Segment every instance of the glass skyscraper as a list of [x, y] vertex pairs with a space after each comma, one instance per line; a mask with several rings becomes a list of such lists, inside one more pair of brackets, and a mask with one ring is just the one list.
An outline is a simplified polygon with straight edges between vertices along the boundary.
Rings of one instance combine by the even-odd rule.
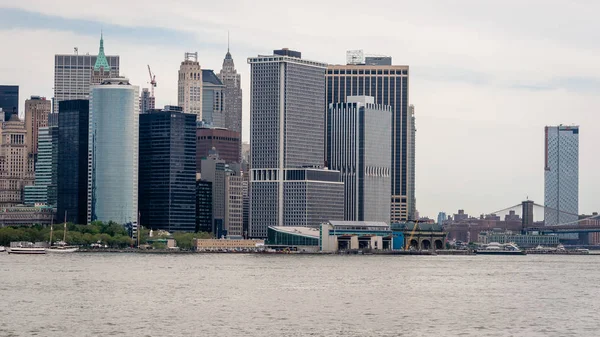
[[24, 193], [24, 203], [27, 205], [33, 205], [37, 203], [43, 204], [51, 206], [55, 206], [57, 201], [57, 175], [59, 130], [57, 126], [40, 127], [38, 132], [38, 156], [35, 168], [35, 183], [31, 186], [25, 186]]
[[549, 126], [545, 127], [545, 202], [544, 223], [548, 226], [573, 222], [578, 220], [578, 214], [579, 152], [579, 126]]
[[131, 85], [127, 78], [119, 77], [112, 79], [106, 79], [99, 85], [92, 86], [90, 97], [88, 185], [88, 223], [95, 220], [99, 220], [105, 222], [112, 221], [122, 224], [137, 224], [138, 196], [138, 145], [139, 131], [139, 87]]
[[19, 98], [19, 86], [15, 85], [0, 85], [0, 107], [4, 113], [4, 121], [9, 121], [10, 117], [13, 112], [18, 114]]

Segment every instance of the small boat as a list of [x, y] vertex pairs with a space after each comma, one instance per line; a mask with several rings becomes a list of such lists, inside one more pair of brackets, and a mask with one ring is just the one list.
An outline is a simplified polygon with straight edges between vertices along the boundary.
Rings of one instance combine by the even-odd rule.
[[46, 252], [46, 248], [37, 246], [30, 242], [11, 242], [11, 246], [6, 251], [10, 254], [45, 254]]
[[7, 249], [3, 246], [0, 246], [0, 252], [5, 252], [6, 250]]
[[66, 242], [65, 243], [66, 237], [66, 232], [67, 228], [66, 217], [67, 215], [65, 211], [65, 217], [63, 233], [63, 240], [58, 242], [54, 245], [52, 245], [53, 229], [53, 225], [51, 222], [50, 241], [50, 247], [45, 250], [49, 253], [71, 253], [76, 252], [79, 248], [75, 246], [68, 246]]

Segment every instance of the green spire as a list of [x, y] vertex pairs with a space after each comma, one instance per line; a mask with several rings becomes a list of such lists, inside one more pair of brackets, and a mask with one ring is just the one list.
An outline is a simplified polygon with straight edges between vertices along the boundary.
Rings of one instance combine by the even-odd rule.
[[101, 35], [99, 51], [94, 68], [95, 71], [99, 71], [102, 67], [104, 71], [110, 71], [110, 67], [106, 58], [104, 51], [103, 39], [103, 35], [101, 31]]

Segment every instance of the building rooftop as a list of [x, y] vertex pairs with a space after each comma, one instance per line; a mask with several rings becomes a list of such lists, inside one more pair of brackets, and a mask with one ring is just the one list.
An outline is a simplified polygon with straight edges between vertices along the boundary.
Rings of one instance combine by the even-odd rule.
[[279, 232], [297, 235], [318, 239], [320, 236], [320, 230], [317, 228], [307, 227], [303, 227], [297, 226], [299, 227], [287, 226], [272, 226], [268, 228], [271, 228]]
[[389, 227], [385, 222], [367, 221], [340, 221], [332, 220], [328, 222], [333, 226], [336, 227], [374, 227], [390, 228]]
[[223, 85], [222, 81], [217, 77], [213, 70], [207, 69], [202, 69], [202, 79], [203, 83], [210, 83], [216, 85]]

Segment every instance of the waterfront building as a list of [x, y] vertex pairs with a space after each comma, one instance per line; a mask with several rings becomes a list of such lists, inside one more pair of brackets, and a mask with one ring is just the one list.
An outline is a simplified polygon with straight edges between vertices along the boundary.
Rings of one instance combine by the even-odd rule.
[[35, 96], [31, 96], [31, 98], [25, 101], [25, 124], [27, 131], [27, 137], [28, 153], [32, 154], [36, 160], [38, 151], [38, 134], [41, 127], [48, 127], [48, 116], [51, 111], [51, 101], [46, 99], [45, 97]]
[[317, 226], [324, 221], [331, 219], [343, 219], [343, 186], [339, 171], [324, 170], [324, 120], [325, 74], [326, 64], [302, 59], [300, 52], [287, 49], [273, 51], [273, 55], [261, 55], [247, 59], [251, 69], [251, 126], [250, 143], [252, 156], [250, 178], [250, 237], [266, 237], [268, 226], [291, 226], [300, 225]]
[[227, 129], [237, 132], [241, 135], [242, 131], [242, 100], [241, 77], [237, 72], [228, 46], [228, 50], [224, 59], [222, 69], [218, 75], [224, 86], [223, 93], [223, 122], [222, 126]]
[[478, 234], [478, 242], [484, 244], [495, 242], [502, 244], [513, 243], [522, 248], [534, 248], [540, 245], [543, 246], [556, 246], [560, 243], [558, 235], [545, 235], [535, 231], [524, 234], [514, 233], [511, 231], [485, 231]]
[[147, 88], [143, 88], [142, 91], [140, 98], [140, 113], [146, 113], [150, 110], [154, 110], [155, 108], [155, 97], [152, 96], [150, 90]]
[[19, 100], [19, 86], [15, 85], [0, 85], [0, 109], [4, 113], [4, 117], [0, 121], [1, 122], [9, 120], [12, 114], [18, 114]]
[[232, 249], [246, 249], [253, 250], [265, 247], [264, 246], [264, 240], [257, 240], [235, 239], [194, 239], [194, 249], [197, 251]]
[[0, 227], [19, 226], [29, 226], [38, 225], [47, 226], [51, 225], [56, 215], [54, 208], [46, 205], [28, 206], [19, 205], [17, 206], [13, 206], [0, 208]]
[[224, 96], [223, 92], [225, 87], [221, 81], [212, 70], [202, 69], [202, 121], [214, 127], [223, 127], [224, 125], [223, 106]]
[[409, 99], [408, 95], [409, 79], [409, 66], [392, 65], [391, 57], [373, 57], [364, 59], [361, 51], [357, 53], [348, 52], [348, 61], [346, 65], [328, 65], [326, 75], [326, 101], [324, 106], [327, 111], [330, 103], [341, 103], [346, 102], [348, 96], [364, 95], [374, 97], [375, 103], [392, 107], [391, 142], [391, 222], [405, 221], [415, 218], [415, 205], [414, 162], [414, 136], [414, 109], [409, 111]]
[[197, 180], [196, 185], [196, 232], [212, 232], [212, 223], [213, 215], [212, 211], [213, 207], [212, 192], [212, 182], [205, 180]]
[[[59, 102], [66, 100], [85, 100], [89, 99], [92, 76], [96, 64], [101, 65], [107, 64], [110, 68], [108, 77], [114, 78], [119, 76], [119, 71], [120, 61], [119, 56], [111, 56], [103, 55], [106, 63], [102, 59], [98, 64], [98, 59], [101, 55], [79, 55], [76, 50], [75, 54], [55, 54], [53, 110], [55, 114], [59, 112]], [[101, 45], [103, 51], [103, 39], [101, 35]]]
[[202, 74], [201, 67], [198, 61], [198, 53], [188, 53], [186, 52], [178, 73], [178, 106], [182, 107], [185, 113], [189, 113], [196, 114], [198, 122], [202, 120]]
[[181, 107], [165, 107], [165, 110], [151, 110], [139, 116], [139, 140], [139, 208], [141, 225], [154, 230], [179, 231], [193, 232], [196, 228], [196, 144], [195, 140], [196, 122], [196, 115], [183, 113]]
[[201, 173], [201, 160], [209, 155], [212, 151], [216, 151], [221, 159], [228, 163], [239, 163], [241, 155], [240, 152], [241, 135], [237, 132], [221, 128], [207, 127], [198, 127], [196, 130], [196, 143], [197, 141], [196, 155], [197, 171]]
[[58, 126], [53, 126], [49, 127], [39, 127], [38, 157], [35, 167], [35, 185], [25, 186], [24, 191], [24, 204], [28, 205], [43, 204], [55, 207], [57, 203], [58, 156], [59, 136], [59, 130]]
[[87, 224], [87, 189], [88, 183], [87, 178], [88, 168], [89, 100], [66, 100], [59, 103], [58, 123], [59, 127], [58, 145], [57, 188], [57, 213], [62, 217], [66, 214], [68, 222], [79, 224]]
[[345, 103], [330, 104], [326, 117], [327, 133], [327, 165], [333, 170], [340, 171], [345, 190], [344, 209], [344, 219], [351, 221], [373, 221], [390, 222], [391, 168], [391, 139], [390, 135], [391, 111], [390, 107], [374, 104], [374, 98], [366, 96], [348, 96]]
[[139, 117], [139, 88], [130, 84], [128, 78], [121, 77], [104, 80], [101, 84], [92, 87], [90, 97], [89, 135], [88, 189], [87, 223], [97, 220], [105, 222], [112, 221], [122, 224], [137, 224], [138, 206], [138, 159]]
[[0, 129], [0, 207], [6, 207], [18, 205], [23, 203], [23, 190], [25, 186], [33, 185], [34, 181], [34, 163], [33, 156], [29, 155], [27, 143], [27, 133], [24, 122], [19, 120], [18, 114], [12, 114], [9, 120], [2, 123]]
[[404, 242], [402, 249], [421, 250], [440, 250], [445, 248], [444, 245], [447, 235], [441, 224], [436, 224], [431, 221], [422, 223], [419, 221], [418, 223], [410, 222], [396, 223], [392, 223], [390, 227], [394, 233], [403, 233]]
[[579, 126], [545, 126], [545, 188], [544, 192], [545, 198], [544, 224], [548, 226], [573, 222], [578, 220], [579, 164]]

